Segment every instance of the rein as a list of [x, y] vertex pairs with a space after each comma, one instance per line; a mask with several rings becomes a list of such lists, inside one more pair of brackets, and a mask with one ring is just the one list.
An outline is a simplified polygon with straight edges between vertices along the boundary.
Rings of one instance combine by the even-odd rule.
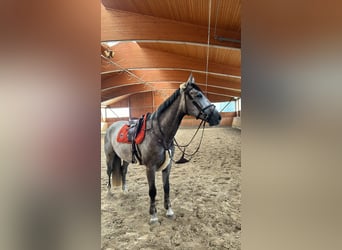
[[[189, 162], [196, 153], [198, 152], [201, 145], [204, 133], [204, 130], [206, 121], [202, 120], [200, 124], [195, 133], [189, 142], [185, 145], [179, 145], [175, 138], [174, 137], [174, 142], [177, 147], [182, 153], [182, 155], [180, 159], [176, 161], [173, 161], [177, 164], [186, 163], [184, 162]], [[190, 154], [188, 154], [185, 152], [187, 147], [188, 147], [195, 137], [201, 126], [202, 126], [202, 133], [199, 145], [198, 146], [194, 152]], [[185, 155], [189, 157], [191, 158], [188, 160], [185, 158], [184, 157]]]
[[[190, 140], [186, 145], [179, 145], [179, 144], [176, 139], [177, 138], [173, 138], [174, 143], [177, 147], [182, 153], [182, 155], [180, 159], [176, 161], [174, 161], [170, 153], [170, 157], [174, 163], [175, 162], [177, 164], [186, 163], [184, 162], [189, 162], [195, 154], [199, 151], [202, 141], [204, 134], [205, 125], [206, 121], [204, 120], [202, 120], [198, 127], [196, 131]], [[189, 154], [185, 152], [187, 147], [191, 144], [198, 132], [201, 127], [202, 125], [202, 132], [199, 145], [198, 145], [196, 149], [193, 153]], [[160, 122], [158, 118], [159, 117], [156, 118], [159, 130], [160, 134], [161, 132], [162, 137], [166, 137], [165, 136], [161, 128]], [[165, 141], [160, 138], [158, 138], [162, 141], [164, 149], [169, 151], [170, 147], [170, 146], [165, 145]], [[183, 157], [186, 156], [191, 158], [188, 160]]]

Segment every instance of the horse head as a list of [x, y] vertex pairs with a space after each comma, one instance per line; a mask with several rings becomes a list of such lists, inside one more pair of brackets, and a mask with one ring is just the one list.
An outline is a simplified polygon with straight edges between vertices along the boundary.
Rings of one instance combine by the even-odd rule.
[[185, 106], [185, 113], [192, 116], [196, 117], [196, 119], [200, 119], [208, 122], [210, 126], [217, 125], [220, 123], [221, 117], [214, 104], [211, 103], [206, 97], [201, 90], [195, 83], [195, 79], [191, 74], [186, 82], [180, 85], [180, 91], [184, 94]]

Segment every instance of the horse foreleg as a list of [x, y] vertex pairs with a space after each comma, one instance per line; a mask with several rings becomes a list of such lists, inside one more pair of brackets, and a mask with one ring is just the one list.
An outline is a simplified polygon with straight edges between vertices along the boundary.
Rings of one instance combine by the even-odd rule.
[[123, 163], [121, 167], [121, 171], [122, 183], [122, 189], [125, 193], [126, 192], [128, 191], [127, 187], [126, 180], [127, 171], [129, 163], [125, 161], [123, 161]]
[[164, 208], [167, 210], [166, 215], [168, 217], [173, 217], [174, 213], [171, 207], [170, 197], [169, 194], [170, 190], [169, 183], [169, 178], [171, 167], [171, 162], [168, 167], [162, 171], [163, 184], [164, 192]]
[[150, 221], [151, 224], [158, 222], [156, 204], [155, 199], [157, 192], [155, 184], [155, 168], [146, 168], [147, 177], [149, 186], [150, 205], [150, 209], [149, 211], [151, 216]]

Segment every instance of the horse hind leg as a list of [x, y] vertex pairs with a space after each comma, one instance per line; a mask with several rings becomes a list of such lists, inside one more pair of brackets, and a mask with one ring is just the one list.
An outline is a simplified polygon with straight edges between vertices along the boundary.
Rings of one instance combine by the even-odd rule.
[[126, 182], [126, 179], [127, 171], [129, 163], [125, 161], [123, 161], [123, 163], [121, 167], [121, 171], [122, 183], [122, 190], [125, 192], [129, 191], [128, 190]]
[[106, 154], [106, 158], [107, 170], [108, 179], [107, 188], [109, 192], [111, 188], [111, 177], [113, 169], [113, 163], [114, 157], [114, 153], [109, 153], [111, 154]]
[[114, 155], [112, 165], [112, 181], [114, 186], [120, 186], [122, 182], [122, 178], [121, 163], [121, 158], [119, 158], [114, 152]]
[[106, 159], [107, 169], [108, 181], [107, 185], [108, 189], [110, 189], [113, 181], [113, 183], [116, 187], [117, 186], [121, 184], [121, 174], [120, 170], [121, 166], [121, 159], [114, 153], [116, 152], [109, 152], [111, 153], [106, 153]]
[[104, 140], [104, 149], [106, 160], [107, 169], [108, 181], [107, 185], [108, 193], [110, 192], [111, 186], [111, 177], [114, 169], [113, 169], [115, 153], [111, 144], [108, 132], [107, 132], [105, 137]]

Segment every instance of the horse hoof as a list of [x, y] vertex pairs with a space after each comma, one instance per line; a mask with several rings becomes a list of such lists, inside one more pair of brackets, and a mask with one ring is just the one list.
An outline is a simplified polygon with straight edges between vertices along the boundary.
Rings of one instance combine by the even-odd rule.
[[172, 218], [174, 215], [174, 213], [172, 209], [170, 208], [169, 207], [166, 213], [166, 216], [170, 218]]
[[156, 215], [153, 215], [152, 217], [151, 215], [150, 222], [151, 225], [154, 224], [158, 223], [158, 219]]
[[109, 198], [113, 197], [113, 194], [109, 189], [107, 193], [107, 198]]
[[122, 191], [125, 193], [129, 192], [128, 191], [127, 185], [125, 185], [122, 187]]

